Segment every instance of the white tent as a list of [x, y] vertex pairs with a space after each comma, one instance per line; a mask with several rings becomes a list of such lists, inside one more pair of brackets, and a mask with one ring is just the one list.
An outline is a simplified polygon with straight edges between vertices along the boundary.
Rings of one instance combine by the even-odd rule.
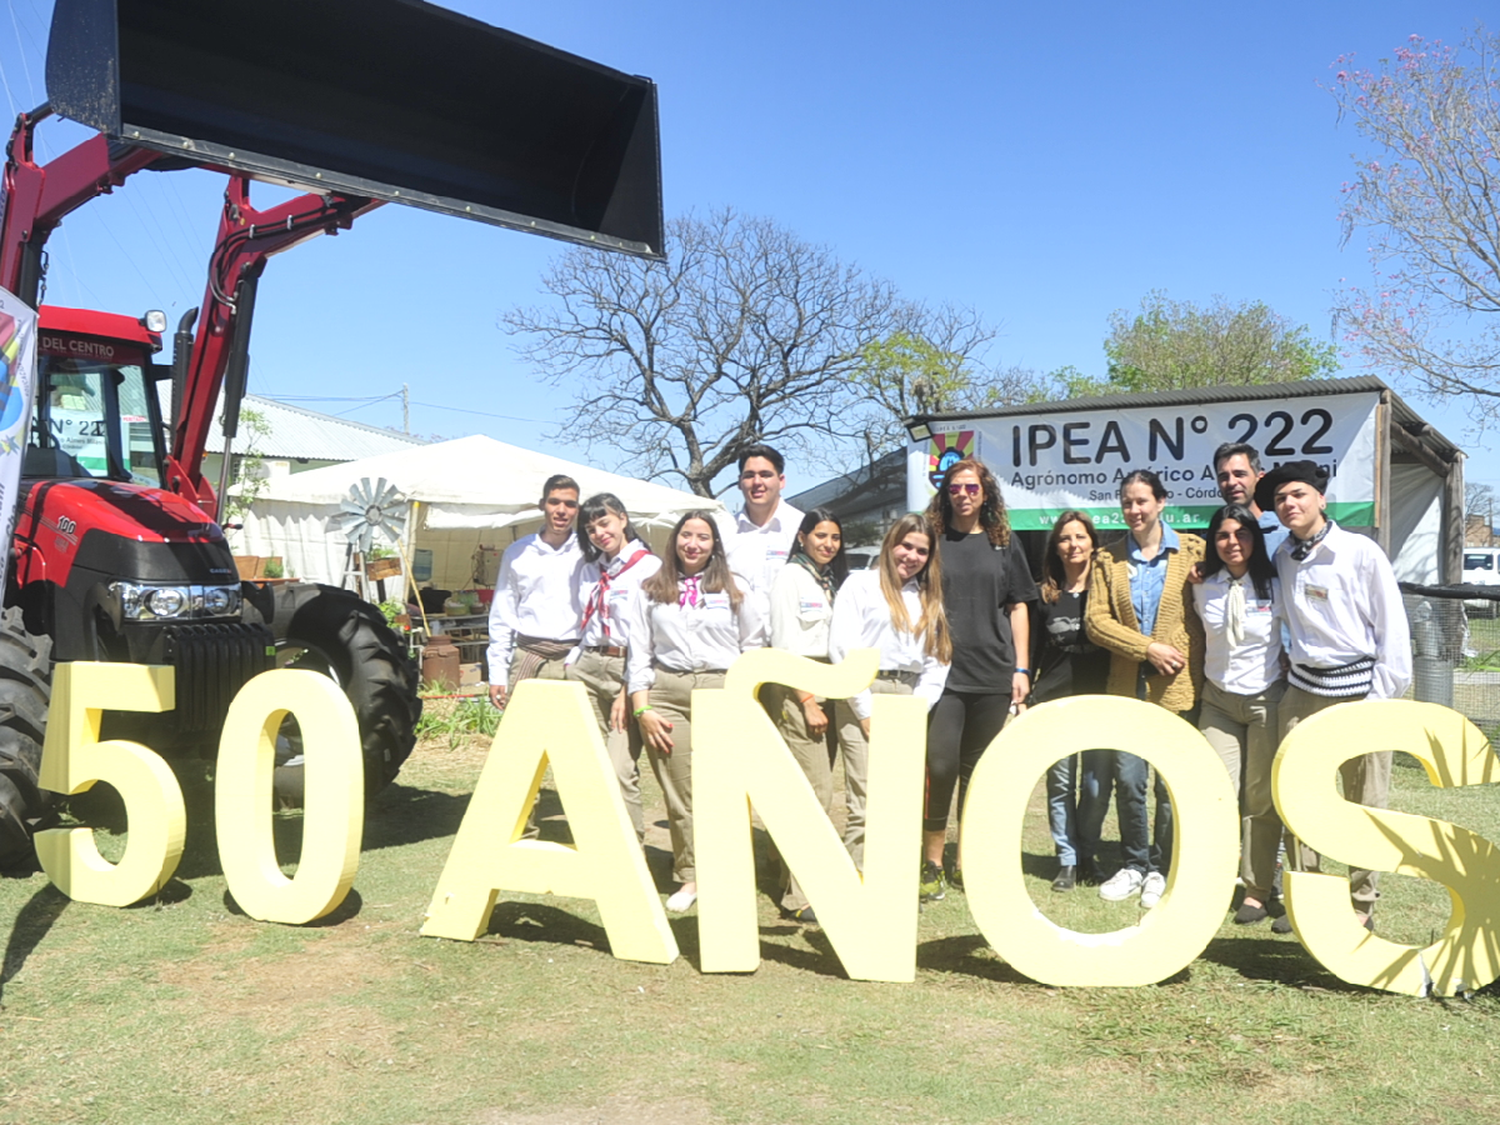
[[365, 479], [375, 486], [382, 478], [402, 493], [408, 510], [402, 549], [416, 562], [419, 581], [430, 551], [430, 582], [439, 588], [456, 589], [493, 584], [499, 551], [540, 526], [539, 500], [546, 479], [561, 472], [578, 480], [582, 499], [598, 492], [612, 492], [623, 501], [638, 531], [660, 552], [667, 533], [685, 511], [700, 508], [718, 512], [724, 505], [686, 492], [572, 463], [477, 435], [273, 478], [255, 502], [232, 541], [238, 553], [282, 557], [288, 576], [340, 585], [346, 568], [346, 540], [338, 522], [330, 522], [353, 487]]

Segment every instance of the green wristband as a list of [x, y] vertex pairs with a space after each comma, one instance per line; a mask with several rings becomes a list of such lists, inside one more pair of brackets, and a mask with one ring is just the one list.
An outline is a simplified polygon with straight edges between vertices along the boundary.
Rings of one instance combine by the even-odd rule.
[[643, 713], [654, 709], [651, 705], [647, 704], [633, 711], [632, 717], [639, 718]]

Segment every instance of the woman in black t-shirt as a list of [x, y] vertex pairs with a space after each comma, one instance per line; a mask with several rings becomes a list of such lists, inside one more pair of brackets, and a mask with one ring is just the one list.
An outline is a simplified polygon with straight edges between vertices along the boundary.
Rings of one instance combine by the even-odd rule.
[[[1013, 541], [998, 483], [988, 469], [975, 459], [964, 459], [950, 466], [927, 512], [942, 565], [943, 598], [952, 638], [953, 657], [945, 689], [930, 713], [922, 869], [919, 892], [924, 901], [943, 898], [947, 881], [943, 865], [949, 806], [957, 785], [960, 817], [969, 779], [985, 748], [1000, 731], [1013, 707], [1024, 703], [1029, 693], [1030, 616], [1028, 606], [1038, 594], [1019, 544]], [[961, 876], [955, 871], [954, 882], [961, 887]]]
[[[1060, 514], [1049, 536], [1044, 555], [1040, 600], [1034, 621], [1033, 644], [1035, 679], [1030, 703], [1037, 704], [1074, 695], [1105, 693], [1110, 654], [1090, 641], [1083, 626], [1093, 554], [1099, 538], [1088, 514], [1072, 509]], [[1063, 893], [1081, 882], [1094, 885], [1099, 881], [1095, 856], [1112, 786], [1107, 759], [1098, 750], [1083, 753], [1083, 769], [1080, 777], [1076, 755], [1058, 761], [1049, 769], [1047, 783], [1049, 824], [1060, 868], [1051, 888]]]

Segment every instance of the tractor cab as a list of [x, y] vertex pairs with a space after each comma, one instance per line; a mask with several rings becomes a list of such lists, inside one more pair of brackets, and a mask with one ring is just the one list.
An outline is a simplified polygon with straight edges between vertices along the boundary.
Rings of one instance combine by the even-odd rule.
[[162, 485], [163, 427], [156, 385], [159, 370], [151, 358], [160, 350], [164, 314], [153, 311], [138, 320], [116, 314], [42, 306], [38, 337], [37, 396], [23, 464], [23, 479], [98, 479], [156, 487]]

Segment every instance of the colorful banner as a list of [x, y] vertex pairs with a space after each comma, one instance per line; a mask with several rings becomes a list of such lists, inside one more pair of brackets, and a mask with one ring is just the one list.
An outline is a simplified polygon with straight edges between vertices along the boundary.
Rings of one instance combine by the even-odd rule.
[[1073, 507], [1088, 512], [1101, 529], [1123, 528], [1118, 499], [1119, 482], [1134, 469], [1151, 469], [1161, 477], [1169, 492], [1164, 518], [1176, 527], [1203, 527], [1221, 503], [1211, 457], [1223, 442], [1246, 442], [1258, 448], [1265, 469], [1290, 460], [1313, 459], [1330, 472], [1329, 511], [1346, 526], [1370, 527], [1374, 521], [1377, 392], [1357, 392], [1275, 400], [1257, 399], [1173, 407], [1154, 406], [957, 419], [930, 423], [930, 438], [912, 443], [908, 452], [908, 506], [915, 511], [927, 506], [943, 468], [961, 456], [977, 456], [998, 478], [1014, 529], [1049, 531], [1060, 512]]
[[4, 584], [11, 553], [9, 549], [17, 516], [20, 477], [35, 387], [37, 318], [35, 311], [4, 289], [0, 289], [0, 523], [5, 549], [0, 555], [0, 589]]

